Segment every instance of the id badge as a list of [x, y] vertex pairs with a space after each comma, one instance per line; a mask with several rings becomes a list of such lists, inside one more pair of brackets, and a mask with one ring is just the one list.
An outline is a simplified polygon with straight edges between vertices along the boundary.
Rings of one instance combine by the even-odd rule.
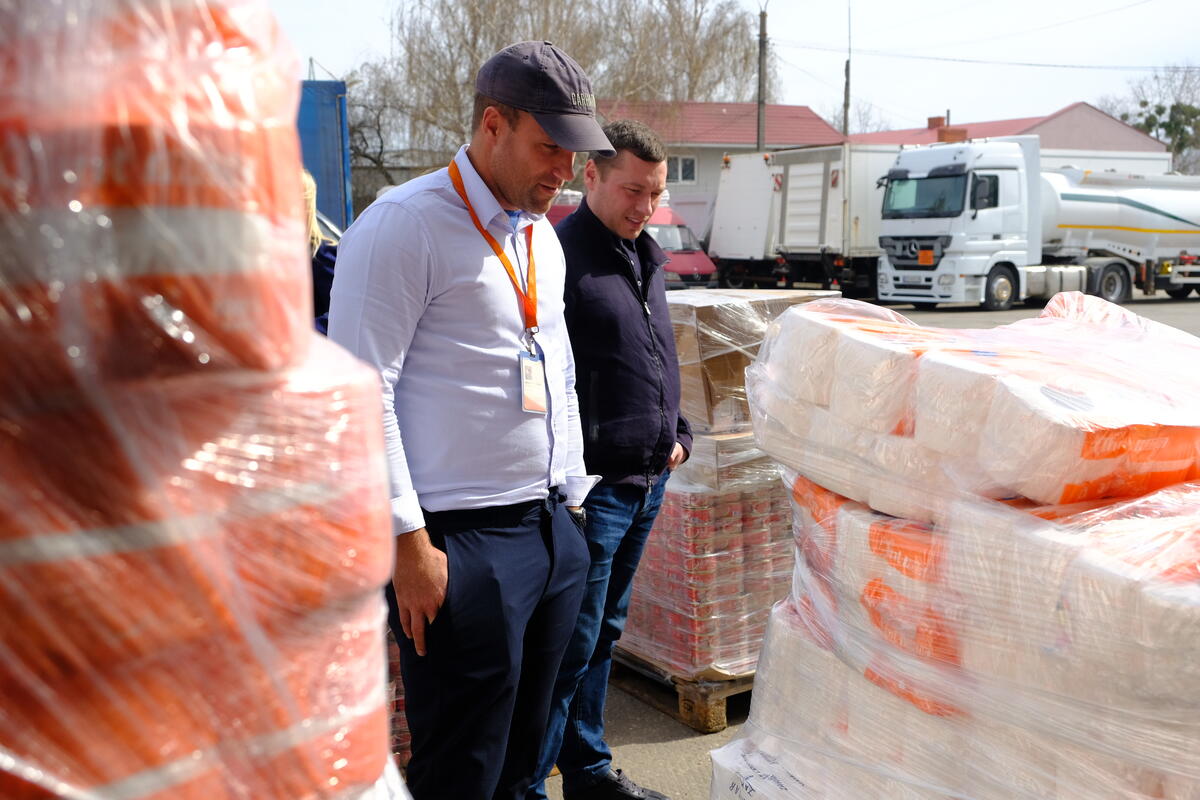
[[539, 355], [523, 351], [519, 355], [522, 391], [522, 408], [524, 412], [543, 415], [547, 413], [547, 406], [545, 376], [545, 363], [543, 358]]

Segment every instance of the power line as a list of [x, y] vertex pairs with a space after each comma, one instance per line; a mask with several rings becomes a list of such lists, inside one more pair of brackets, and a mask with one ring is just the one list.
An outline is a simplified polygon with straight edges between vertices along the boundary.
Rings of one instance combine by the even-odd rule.
[[[975, 59], [936, 56], [870, 49], [857, 49], [855, 55], [869, 55], [878, 57], [988, 65], [1012, 66], [1036, 68], [1115, 71], [1144, 71], [1179, 72], [1200, 71], [1200, 65], [1160, 65], [1154, 66], [1144, 65], [1086, 65]], [[795, 49], [822, 51], [840, 54], [844, 52], [842, 48], [775, 39], [776, 44]]]
[[[813, 80], [841, 94], [842, 88], [832, 84], [813, 73], [785, 59], [776, 55], [778, 61], [806, 75]], [[904, 113], [885, 107], [873, 102], [861, 95], [855, 94], [854, 98], [880, 111], [909, 121], [918, 122], [922, 120]]]
[[926, 49], [930, 46], [941, 48], [948, 47], [970, 45], [990, 42], [1014, 36], [1044, 31], [1122, 11], [1152, 2], [1154, 0], [1137, 0], [1137, 2], [1130, 3], [1125, 5], [1066, 20], [1037, 27], [1004, 33], [993, 36], [963, 42], [947, 43], [935, 43], [931, 45], [922, 45]]
[[[899, 20], [888, 20], [879, 25], [868, 27], [866, 33], [873, 34], [885, 32], [891, 35], [898, 30], [927, 22], [934, 19], [945, 19], [948, 10], [942, 6], [935, 12], [915, 18], [910, 15], [906, 18]], [[974, 0], [970, 2], [963, 2], [959, 0], [951, 0], [950, 4], [955, 15], [961, 15], [964, 10], [985, 3], [994, 3], [994, 0]]]

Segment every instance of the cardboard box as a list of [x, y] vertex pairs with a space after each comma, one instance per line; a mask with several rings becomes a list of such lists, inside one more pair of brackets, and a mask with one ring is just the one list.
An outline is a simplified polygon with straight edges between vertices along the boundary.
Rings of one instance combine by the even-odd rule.
[[697, 432], [715, 432], [748, 430], [750, 420], [744, 385], [744, 371], [754, 358], [770, 323], [789, 307], [814, 300], [841, 296], [839, 292], [808, 290], [680, 290], [667, 295], [674, 331], [681, 376], [681, 410]]
[[776, 465], [757, 447], [752, 430], [741, 432], [710, 434], [696, 432], [694, 436], [693, 446], [688, 459], [673, 473], [671, 487], [677, 489], [683, 485], [720, 492], [769, 485], [779, 480]]

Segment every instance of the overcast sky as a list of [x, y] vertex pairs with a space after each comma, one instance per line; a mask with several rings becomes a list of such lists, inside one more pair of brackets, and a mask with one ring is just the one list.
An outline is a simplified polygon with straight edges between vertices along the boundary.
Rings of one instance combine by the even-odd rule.
[[[768, 35], [780, 60], [782, 102], [810, 106], [822, 115], [841, 105], [843, 64], [846, 57], [848, 22], [852, 47], [852, 98], [871, 103], [892, 128], [923, 126], [926, 118], [950, 111], [952, 121], [964, 122], [1046, 115], [1079, 100], [1093, 102], [1103, 95], [1123, 93], [1128, 80], [1147, 73], [1109, 68], [1164, 65], [1189, 61], [1200, 67], [1200, 4], [1195, 0], [903, 0], [852, 0], [848, 6], [846, 0], [768, 0]], [[308, 58], [317, 60], [317, 77], [341, 76], [365, 59], [389, 53], [388, 21], [399, 0], [269, 0], [307, 70]], [[1072, 68], [1032, 67], [997, 62], [1067, 65]], [[760, 2], [741, 0], [744, 6], [757, 14]]]

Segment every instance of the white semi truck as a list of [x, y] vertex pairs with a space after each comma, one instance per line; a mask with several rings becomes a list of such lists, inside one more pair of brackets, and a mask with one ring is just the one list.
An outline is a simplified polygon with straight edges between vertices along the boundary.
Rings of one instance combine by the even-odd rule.
[[880, 227], [880, 245], [886, 254], [880, 262], [877, 298], [931, 308], [940, 303], [978, 303], [991, 310], [1008, 309], [1015, 301], [1047, 299], [1059, 291], [1080, 290], [1120, 303], [1129, 298], [1134, 287], [1149, 295], [1161, 290], [1180, 299], [1200, 285], [1200, 177], [1172, 175], [1140, 175], [1118, 170], [1095, 170], [1057, 165], [1049, 169], [1036, 136], [1016, 136], [902, 149], [886, 176]]
[[839, 288], [851, 296], [873, 296], [881, 250], [879, 244], [879, 209], [883, 193], [876, 180], [887, 171], [900, 149], [897, 145], [843, 144], [728, 156], [721, 172], [707, 247], [724, 285], [737, 289], [757, 285], [789, 287], [796, 283]]

